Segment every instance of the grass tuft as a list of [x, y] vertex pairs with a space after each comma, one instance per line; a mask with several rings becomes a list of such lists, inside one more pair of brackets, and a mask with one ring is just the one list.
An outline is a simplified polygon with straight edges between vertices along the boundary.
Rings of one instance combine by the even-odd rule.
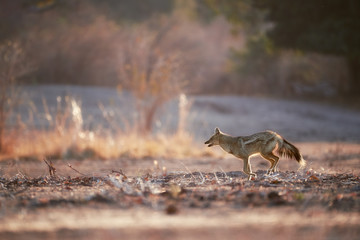
[[124, 130], [119, 129], [113, 132], [93, 131], [87, 130], [83, 128], [82, 110], [80, 104], [71, 97], [58, 98], [58, 108], [55, 114], [51, 115], [49, 111], [46, 103], [44, 103], [44, 107], [49, 125], [50, 127], [46, 130], [35, 129], [21, 122], [21, 127], [10, 131], [6, 134], [4, 144], [6, 147], [0, 155], [0, 159], [7, 158], [36, 158], [40, 160], [47, 157], [51, 158], [70, 159], [86, 159], [91, 158], [112, 159], [122, 157], [133, 158], [137, 159], [142, 158], [174, 158], [183, 159], [183, 158], [211, 156], [213, 153], [203, 146], [195, 143], [193, 137], [184, 129], [186, 119], [185, 114], [179, 114], [181, 125], [174, 134], [168, 134], [160, 133], [155, 135], [149, 134], [144, 134], [134, 127]]

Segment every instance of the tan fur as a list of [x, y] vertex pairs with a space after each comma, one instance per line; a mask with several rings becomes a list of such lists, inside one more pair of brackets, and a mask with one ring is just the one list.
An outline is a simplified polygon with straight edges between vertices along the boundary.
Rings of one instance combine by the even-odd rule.
[[252, 155], [259, 154], [265, 159], [269, 161], [272, 164], [268, 170], [268, 174], [276, 171], [279, 158], [274, 152], [276, 151], [280, 156], [284, 155], [288, 157], [293, 158], [297, 160], [301, 166], [305, 166], [305, 162], [300, 153], [298, 149], [293, 145], [284, 139], [278, 134], [271, 131], [267, 131], [254, 134], [249, 136], [245, 136], [233, 137], [221, 132], [217, 127], [213, 136], [211, 136], [209, 140], [204, 143], [210, 147], [215, 145], [219, 145], [223, 150], [243, 160], [244, 160], [244, 164], [243, 171], [249, 175], [249, 181], [251, 177], [257, 175], [251, 171], [251, 165], [249, 160]]

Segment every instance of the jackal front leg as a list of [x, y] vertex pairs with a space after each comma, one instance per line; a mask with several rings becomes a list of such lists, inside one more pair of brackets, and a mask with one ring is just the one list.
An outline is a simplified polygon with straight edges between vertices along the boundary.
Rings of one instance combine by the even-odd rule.
[[251, 167], [251, 165], [249, 161], [249, 158], [245, 159], [244, 160], [244, 165], [243, 170], [248, 176], [249, 174], [248, 180], [252, 180], [251, 179], [252, 176], [256, 177], [256, 174], [252, 172]]

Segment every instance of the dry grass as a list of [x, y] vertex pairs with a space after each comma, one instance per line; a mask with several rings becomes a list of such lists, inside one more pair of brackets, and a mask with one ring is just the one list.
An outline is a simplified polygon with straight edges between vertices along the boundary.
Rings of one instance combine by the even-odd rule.
[[[193, 137], [185, 129], [187, 112], [190, 107], [181, 100], [179, 105], [180, 109], [179, 124], [178, 130], [173, 134], [166, 134], [162, 133], [154, 134], [145, 134], [134, 126], [112, 132], [99, 130], [91, 131], [83, 128], [82, 110], [80, 105], [77, 101], [70, 97], [66, 97], [62, 99], [58, 98], [58, 108], [55, 114], [51, 114], [48, 110], [47, 102], [44, 102], [44, 107], [48, 122], [50, 127], [46, 130], [34, 129], [19, 120], [19, 127], [10, 131], [5, 134], [4, 145], [4, 151], [0, 155], [0, 159], [9, 158], [35, 158], [40, 160], [45, 157], [70, 159], [71, 158], [77, 158], [84, 159], [91, 158], [112, 159], [121, 157], [134, 158], [177, 158], [179, 159], [191, 157], [211, 156], [212, 153], [202, 145], [195, 143]], [[100, 125], [98, 129], [102, 129]]]
[[208, 156], [212, 153], [202, 146], [194, 147], [198, 144], [193, 141], [193, 137], [186, 133], [179, 133], [172, 135], [168, 135], [160, 134], [155, 136], [147, 135], [140, 135], [135, 132], [128, 132], [118, 133], [113, 136], [97, 136], [92, 132], [86, 132], [76, 133], [72, 129], [62, 135], [55, 131], [30, 131], [25, 134], [13, 134], [6, 139], [6, 151], [1, 158], [32, 157], [40, 159], [44, 157], [63, 158], [96, 158], [109, 159], [121, 157], [136, 158], [158, 157], [167, 158], [182, 158]]

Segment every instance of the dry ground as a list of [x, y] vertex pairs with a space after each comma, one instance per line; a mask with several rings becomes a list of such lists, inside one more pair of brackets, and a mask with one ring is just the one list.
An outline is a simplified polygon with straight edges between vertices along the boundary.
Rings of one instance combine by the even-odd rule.
[[[192, 133], [198, 146], [211, 135], [215, 126], [234, 135], [245, 135], [268, 129], [275, 130], [299, 147], [308, 163], [306, 169], [299, 171], [295, 160], [281, 159], [279, 165], [280, 172], [270, 176], [265, 174], [269, 162], [256, 158], [252, 159], [253, 169], [259, 177], [249, 182], [241, 171], [243, 163], [230, 156], [181, 159], [155, 158], [136, 159], [120, 158], [105, 160], [92, 159], [84, 160], [53, 159], [53, 165], [56, 169], [55, 176], [49, 176], [48, 165], [35, 159], [0, 161], [0, 239], [238, 239], [360, 239], [360, 233], [360, 113], [311, 103], [239, 97], [218, 97], [204, 96], [191, 98], [192, 107], [189, 113], [187, 131]], [[97, 103], [102, 102], [105, 107], [111, 109], [116, 105], [115, 116], [131, 116], [125, 113], [132, 107], [125, 102], [129, 95], [118, 98], [116, 90], [46, 86], [28, 89], [27, 92], [35, 106], [40, 106], [42, 95], [47, 99], [50, 111], [56, 111], [56, 96], [63, 92], [69, 93], [82, 100], [83, 127], [92, 126], [92, 121], [102, 118]], [[177, 126], [177, 103], [173, 102], [166, 106], [170, 111], [169, 117], [159, 116], [157, 131], [170, 131]], [[37, 112], [41, 116], [41, 106]], [[220, 151], [214, 147], [211, 151]]]
[[[46, 163], [35, 161], [1, 161], [2, 172], [0, 198], [1, 202], [0, 239], [116, 239], [120, 238], [131, 239], [260, 239], [266, 238], [289, 239], [357, 239], [360, 235], [360, 223], [359, 144], [300, 143], [299, 145], [308, 159], [308, 168], [298, 172], [295, 160], [280, 159], [280, 172], [270, 176], [266, 175], [267, 162], [258, 158], [253, 158], [253, 169], [257, 172], [258, 178], [249, 182], [241, 171], [241, 162], [233, 158], [215, 159], [158, 159], [158, 164], [154, 164], [153, 159], [143, 159], [139, 160], [123, 159], [103, 161], [99, 160], [54, 160], [53, 165], [57, 170], [55, 176], [50, 177]], [[334, 156], [333, 152], [339, 148], [343, 149]]]

